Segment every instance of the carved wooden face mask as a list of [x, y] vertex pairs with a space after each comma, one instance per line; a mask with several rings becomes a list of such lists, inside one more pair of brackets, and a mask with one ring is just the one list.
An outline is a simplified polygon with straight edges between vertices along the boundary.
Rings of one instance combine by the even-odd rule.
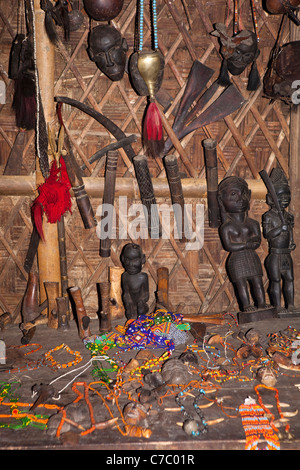
[[[228, 71], [233, 75], [239, 75], [244, 71], [247, 66], [251, 64], [255, 65], [255, 61], [259, 55], [260, 52], [258, 48], [256, 34], [251, 31], [245, 30], [240, 31], [238, 34], [232, 37], [228, 35], [224, 24], [220, 23], [215, 23], [215, 30], [211, 34], [220, 38], [221, 46], [220, 52], [223, 58], [223, 69], [222, 71], [224, 75]], [[225, 81], [230, 80], [225, 77]], [[255, 72], [257, 73], [256, 67]]]
[[119, 31], [111, 25], [100, 25], [92, 29], [89, 38], [89, 47], [88, 52], [91, 59], [104, 74], [113, 81], [118, 81], [123, 77], [127, 58], [126, 53], [128, 49], [126, 39], [122, 37]]

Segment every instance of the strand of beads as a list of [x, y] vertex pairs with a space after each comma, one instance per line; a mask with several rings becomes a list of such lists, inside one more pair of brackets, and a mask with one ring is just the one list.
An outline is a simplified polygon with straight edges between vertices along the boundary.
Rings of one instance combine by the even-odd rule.
[[[51, 363], [50, 367], [54, 369], [66, 368], [71, 367], [78, 364], [82, 359], [82, 357], [79, 351], [72, 351], [66, 344], [62, 343], [62, 344], [50, 350], [46, 353], [45, 354], [45, 359]], [[60, 350], [64, 350], [71, 355], [75, 356], [75, 359], [66, 363], [61, 364], [54, 360], [52, 353], [53, 353]]]
[[115, 347], [116, 347], [115, 338], [116, 335], [112, 334], [98, 336], [90, 337], [84, 341], [85, 346], [91, 353], [92, 358], [96, 356], [101, 356], [105, 362], [107, 362], [111, 367], [107, 368], [103, 368], [102, 364], [99, 365], [99, 361], [97, 361], [94, 368], [92, 372], [93, 377], [102, 380], [103, 382], [110, 383], [112, 380], [108, 377], [107, 373], [112, 372], [116, 372], [119, 367], [117, 363], [114, 359], [107, 355], [107, 351]]
[[[205, 395], [205, 391], [201, 388], [197, 389], [191, 386], [187, 386], [185, 389], [178, 393], [178, 394], [175, 398], [176, 402], [181, 409], [186, 419], [185, 420], [183, 426], [184, 431], [189, 435], [193, 437], [197, 437], [204, 434], [208, 431], [208, 426], [205, 420], [203, 413], [198, 405], [199, 400]], [[200, 419], [200, 424], [198, 420], [194, 419], [187, 411], [184, 405], [182, 400], [184, 395], [191, 390], [192, 388], [194, 392], [198, 390], [198, 394], [195, 398], [193, 405], [195, 411], [197, 415]]]

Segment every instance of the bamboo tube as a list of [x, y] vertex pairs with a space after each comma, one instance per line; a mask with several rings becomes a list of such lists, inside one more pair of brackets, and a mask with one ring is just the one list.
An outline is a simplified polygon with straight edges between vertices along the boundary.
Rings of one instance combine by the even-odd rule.
[[87, 316], [83, 301], [81, 291], [79, 287], [76, 286], [69, 289], [70, 294], [71, 294], [74, 301], [76, 310], [78, 326], [80, 340], [92, 335], [91, 334], [89, 325], [90, 321], [89, 317]]
[[[300, 150], [300, 106], [299, 105], [291, 107], [290, 133], [289, 160], [289, 173], [291, 192], [292, 196], [290, 208], [294, 215], [294, 239], [298, 240], [300, 236], [300, 187], [299, 183], [300, 177], [300, 164], [299, 160]], [[294, 280], [295, 302], [295, 306], [299, 308], [300, 302], [300, 256], [295, 256], [295, 251], [293, 255], [294, 267]], [[300, 29], [292, 22], [290, 22], [290, 40], [293, 41], [300, 40]], [[296, 250], [299, 249], [299, 244]]]
[[155, 196], [151, 177], [146, 156], [142, 155], [133, 158], [134, 166], [139, 188], [141, 200], [143, 205], [145, 209], [145, 216], [147, 224], [148, 232], [150, 237], [155, 239], [160, 238], [161, 230]]
[[48, 302], [48, 327], [50, 328], [57, 329], [58, 327], [58, 322], [56, 298], [59, 297], [59, 282], [44, 281], [44, 285], [47, 296]]
[[205, 139], [203, 142], [204, 150], [207, 184], [207, 202], [208, 206], [209, 226], [213, 228], [218, 228], [220, 224], [220, 219], [219, 208], [217, 199], [218, 183], [218, 177], [217, 154], [216, 149], [217, 145], [217, 141], [214, 139]]
[[[46, 123], [51, 123], [54, 118], [54, 81], [55, 61], [54, 46], [50, 41], [47, 35], [44, 22], [45, 18], [45, 14], [40, 5], [40, 0], [34, 0], [34, 8], [36, 59], [41, 98], [43, 106]], [[49, 224], [44, 217], [43, 227], [46, 243], [39, 243], [38, 252], [38, 261], [40, 284], [40, 302], [42, 303], [46, 297], [46, 293], [44, 287], [44, 281], [60, 282], [60, 269], [59, 252], [57, 228], [56, 224]], [[38, 163], [37, 158], [36, 186], [44, 182]]]
[[111, 319], [110, 304], [110, 282], [100, 282], [99, 285], [101, 296], [101, 300], [100, 323], [100, 333], [103, 334], [111, 331], [112, 329]]
[[68, 288], [68, 278], [67, 263], [67, 259], [65, 239], [65, 234], [64, 215], [62, 215], [61, 220], [57, 222], [58, 237], [59, 249], [60, 261], [61, 283], [61, 294], [66, 300], [66, 306], [68, 310], [68, 315], [70, 314], [69, 309], [69, 299], [67, 290]]
[[185, 226], [184, 222], [185, 218], [185, 212], [184, 199], [182, 187], [181, 180], [179, 173], [178, 163], [176, 155], [168, 155], [164, 157], [166, 172], [170, 190], [172, 204], [178, 232], [179, 238], [182, 242], [186, 241], [185, 234]]
[[[0, 175], [0, 196], [34, 196], [35, 187], [35, 182], [33, 176], [6, 176]], [[205, 178], [192, 178], [188, 177], [181, 180], [184, 198], [207, 198], [207, 184]], [[131, 198], [137, 199], [139, 192], [138, 182], [134, 178], [120, 177], [116, 177], [115, 197], [124, 196]], [[86, 191], [89, 196], [97, 199], [103, 195], [105, 181], [103, 177], [83, 177]], [[251, 192], [251, 198], [255, 200], [260, 200], [265, 201], [266, 195], [266, 187], [260, 178], [256, 180], [248, 178], [246, 181]], [[167, 178], [152, 178], [153, 188], [156, 198], [167, 198], [171, 195]]]
[[125, 317], [125, 311], [122, 300], [121, 278], [123, 271], [124, 273], [124, 268], [118, 267], [110, 267], [109, 270], [110, 292], [110, 310], [111, 320]]

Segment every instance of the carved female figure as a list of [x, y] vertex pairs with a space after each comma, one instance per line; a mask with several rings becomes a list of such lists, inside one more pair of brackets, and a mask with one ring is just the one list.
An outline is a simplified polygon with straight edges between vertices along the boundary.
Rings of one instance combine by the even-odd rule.
[[[261, 245], [261, 235], [260, 226], [258, 222], [248, 216], [251, 193], [245, 180], [239, 177], [232, 176], [224, 179], [220, 182], [218, 189], [218, 199], [222, 221], [219, 231], [220, 236], [224, 249], [230, 253], [227, 259], [227, 268], [229, 277], [236, 289], [237, 297], [241, 304], [241, 308], [243, 312], [266, 308], [265, 295], [262, 279], [263, 272], [260, 260], [255, 250]], [[251, 305], [248, 284], [252, 287], [252, 295], [255, 305]]]

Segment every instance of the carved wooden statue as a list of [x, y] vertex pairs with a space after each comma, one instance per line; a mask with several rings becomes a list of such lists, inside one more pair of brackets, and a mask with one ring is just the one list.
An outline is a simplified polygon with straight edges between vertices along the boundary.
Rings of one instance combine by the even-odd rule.
[[[266, 259], [265, 264], [270, 283], [269, 288], [270, 299], [272, 304], [276, 309], [278, 313], [292, 312], [294, 309], [294, 284], [293, 261], [290, 253], [294, 250], [296, 246], [293, 239], [294, 216], [285, 209], [290, 205], [291, 195], [289, 184], [282, 170], [276, 167], [271, 171], [270, 178], [264, 182], [269, 185], [266, 200], [271, 209], [262, 215], [263, 235], [268, 240], [269, 250], [269, 254]], [[286, 308], [281, 306], [282, 293], [286, 304]]]
[[122, 298], [125, 310], [126, 319], [136, 319], [139, 315], [147, 313], [148, 309], [149, 292], [148, 275], [142, 271], [142, 267], [145, 262], [145, 257], [139, 245], [133, 243], [129, 243], [124, 246], [121, 256], [121, 261], [125, 270], [121, 278], [122, 294]]
[[[232, 176], [224, 179], [220, 182], [218, 189], [218, 199], [222, 222], [219, 231], [221, 240], [226, 251], [230, 252], [227, 261], [228, 276], [235, 287], [237, 297], [241, 305], [242, 312], [249, 312], [267, 308], [264, 289], [262, 279], [263, 272], [260, 260], [255, 250], [261, 245], [261, 233], [259, 223], [255, 220], [248, 217], [249, 204], [251, 196], [251, 193], [245, 180], [239, 177]], [[255, 306], [251, 305], [248, 284], [250, 284], [252, 296]]]

